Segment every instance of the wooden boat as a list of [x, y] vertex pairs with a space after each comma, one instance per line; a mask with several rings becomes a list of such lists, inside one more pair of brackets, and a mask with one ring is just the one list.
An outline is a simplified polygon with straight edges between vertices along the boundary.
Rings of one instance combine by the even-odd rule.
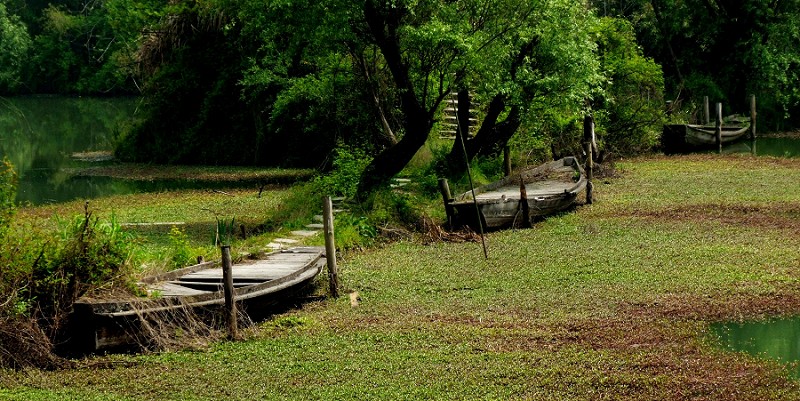
[[495, 182], [475, 189], [475, 198], [477, 202], [473, 201], [472, 191], [465, 192], [445, 205], [452, 213], [455, 224], [465, 224], [478, 231], [478, 222], [486, 229], [525, 226], [540, 218], [565, 210], [573, 206], [579, 194], [585, 190], [587, 182], [583, 169], [575, 157], [567, 157], [549, 163], [526, 169]]
[[[187, 308], [202, 308], [207, 310], [224, 306], [222, 270], [219, 262], [207, 262], [142, 279], [138, 286], [152, 296], [139, 298], [131, 297], [116, 299], [81, 298], [74, 305], [73, 317], [77, 327], [78, 347], [90, 351], [128, 345], [133, 341], [131, 330], [135, 330], [136, 321], [142, 317]], [[298, 247], [269, 253], [262, 258], [242, 262], [232, 265], [232, 273], [235, 301], [250, 307], [264, 307], [280, 301], [309, 284], [320, 272], [326, 261], [323, 247]]]
[[[664, 125], [662, 136], [662, 143], [665, 153], [678, 153], [706, 149], [710, 149], [718, 145], [716, 135], [716, 127], [712, 125], [676, 124]], [[732, 143], [746, 136], [750, 129], [750, 124], [748, 120], [737, 124], [725, 125], [721, 126], [721, 141], [723, 145]]]

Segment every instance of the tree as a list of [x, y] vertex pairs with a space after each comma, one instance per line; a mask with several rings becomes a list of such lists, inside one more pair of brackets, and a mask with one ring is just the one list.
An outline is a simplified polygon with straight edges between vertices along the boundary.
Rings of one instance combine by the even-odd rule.
[[0, 93], [6, 93], [15, 91], [21, 84], [21, 72], [31, 46], [31, 40], [28, 34], [26, 26], [15, 15], [9, 14], [5, 5], [0, 2]]
[[796, 72], [800, 61], [800, 50], [795, 45], [800, 38], [800, 1], [743, 0], [734, 2], [725, 2], [717, 0], [632, 0], [604, 1], [594, 0], [594, 5], [611, 15], [620, 15], [632, 22], [645, 56], [651, 57], [663, 67], [667, 93], [679, 102], [699, 104], [699, 99], [706, 96], [729, 105], [728, 110], [745, 109], [749, 93], [759, 96], [759, 112], [761, 120], [773, 124], [783, 122], [787, 113], [799, 111], [800, 93], [797, 89], [800, 77]]
[[616, 153], [629, 155], [643, 152], [655, 148], [665, 117], [663, 110], [663, 97], [664, 83], [661, 67], [652, 60], [643, 56], [642, 51], [637, 44], [632, 26], [627, 20], [620, 18], [603, 17], [597, 26], [595, 32], [601, 68], [607, 78], [604, 82], [602, 94], [594, 99], [591, 104], [597, 126], [597, 134], [607, 150]]
[[[390, 71], [401, 114], [402, 137], [396, 144], [386, 148], [375, 157], [362, 176], [360, 191], [366, 191], [382, 183], [402, 170], [428, 138], [444, 99], [454, 90], [475, 90], [481, 98], [489, 102], [484, 121], [475, 139], [469, 141], [468, 157], [503, 146], [524, 122], [532, 118], [543, 108], [559, 105], [577, 110], [598, 82], [597, 63], [593, 59], [593, 45], [587, 29], [592, 15], [584, 3], [558, 0], [526, 1], [504, 0], [478, 0], [462, 2], [388, 1], [369, 0], [364, 3], [364, 21], [367, 28], [362, 33], [363, 40], [377, 47]], [[450, 159], [457, 160], [458, 151], [454, 148]]]

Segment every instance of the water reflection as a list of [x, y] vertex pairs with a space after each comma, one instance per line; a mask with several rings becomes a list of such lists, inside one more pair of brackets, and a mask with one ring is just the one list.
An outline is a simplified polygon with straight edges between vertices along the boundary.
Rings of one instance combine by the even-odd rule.
[[764, 321], [740, 323], [724, 323], [712, 325], [712, 332], [719, 337], [721, 345], [726, 349], [743, 352], [756, 356], [771, 359], [785, 363], [793, 363], [789, 367], [792, 375], [800, 380], [800, 366], [796, 363], [800, 361], [800, 317]]
[[[80, 162], [72, 159], [71, 154], [79, 152], [112, 150], [119, 134], [121, 125], [129, 122], [134, 116], [137, 100], [133, 98], [100, 99], [96, 98], [74, 98], [50, 96], [35, 96], [31, 97], [0, 98], [0, 157], [6, 157], [14, 164], [19, 176], [18, 201], [36, 204], [53, 201], [61, 201], [99, 196], [108, 192], [100, 187], [107, 186], [109, 180], [76, 179], [64, 172], [66, 168], [81, 166]], [[125, 185], [114, 182], [113, 186]], [[110, 193], [117, 193], [112, 187]]]

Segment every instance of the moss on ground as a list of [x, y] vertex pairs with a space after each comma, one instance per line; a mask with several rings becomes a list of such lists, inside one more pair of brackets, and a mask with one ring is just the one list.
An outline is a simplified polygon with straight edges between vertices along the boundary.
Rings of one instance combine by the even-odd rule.
[[[708, 338], [707, 325], [718, 320], [800, 314], [800, 238], [797, 221], [800, 209], [800, 160], [723, 156], [646, 157], [618, 163], [619, 176], [597, 181], [594, 204], [543, 221], [530, 230], [502, 231], [488, 234], [489, 260], [485, 260], [479, 243], [438, 243], [428, 246], [409, 240], [350, 256], [340, 263], [340, 278], [345, 292], [357, 292], [361, 302], [354, 308], [347, 297], [307, 303], [302, 309], [283, 313], [253, 329], [246, 342], [217, 344], [206, 351], [137, 356], [110, 356], [82, 361], [79, 369], [51, 372], [36, 371], [3, 373], [1, 399], [149, 399], [230, 400], [270, 399], [402, 399], [681, 400], [688, 399], [731, 400], [800, 399], [800, 387], [779, 364], [718, 350]], [[134, 207], [124, 207], [117, 214], [133, 213]]]

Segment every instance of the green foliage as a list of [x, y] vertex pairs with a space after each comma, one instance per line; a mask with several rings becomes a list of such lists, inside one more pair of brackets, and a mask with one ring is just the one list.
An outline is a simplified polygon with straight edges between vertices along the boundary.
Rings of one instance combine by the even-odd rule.
[[31, 227], [13, 225], [0, 248], [0, 263], [6, 267], [0, 282], [0, 298], [7, 302], [0, 302], [0, 316], [11, 316], [23, 314], [34, 317], [42, 323], [45, 330], [52, 338], [57, 334], [74, 300], [88, 292], [104, 288], [128, 288], [130, 238], [113, 218], [108, 222], [102, 222], [93, 216], [87, 207], [85, 214], [66, 221], [61, 222], [59, 235], [53, 239], [53, 235]]
[[25, 24], [15, 15], [10, 15], [6, 6], [4, 3], [0, 3], [0, 93], [5, 93], [14, 92], [21, 84], [21, 74], [30, 49], [32, 44]]
[[763, 0], [746, 0], [734, 2], [709, 2], [697, 0], [659, 0], [636, 2], [621, 2], [593, 1], [596, 7], [610, 15], [621, 15], [633, 24], [638, 40], [645, 54], [663, 67], [667, 97], [677, 100], [676, 107], [686, 109], [689, 116], [702, 113], [702, 98], [708, 95], [712, 103], [723, 102], [727, 115], [737, 112], [748, 113], [748, 96], [754, 93], [759, 99], [759, 127], [771, 129], [787, 129], [787, 116], [800, 110], [800, 77], [796, 72], [800, 57], [800, 51], [796, 45], [800, 35], [800, 0], [774, 2]]
[[235, 217], [230, 219], [230, 221], [224, 218], [216, 217], [216, 227], [214, 245], [217, 246], [230, 246], [235, 235], [237, 230], [236, 221]]
[[657, 144], [664, 120], [663, 105], [663, 92], [664, 82], [660, 66], [651, 59], [644, 57], [637, 43], [632, 26], [628, 21], [618, 18], [602, 18], [596, 28], [599, 55], [602, 69], [607, 77], [602, 95], [595, 98], [593, 102], [598, 139], [606, 149], [618, 154], [629, 155], [651, 150]]
[[359, 179], [364, 169], [371, 159], [365, 152], [357, 148], [340, 145], [335, 150], [332, 165], [332, 170], [326, 174], [318, 176], [313, 180], [313, 184], [316, 188], [317, 193], [327, 196], [356, 198]]
[[16, 207], [15, 200], [17, 193], [17, 175], [11, 162], [5, 158], [0, 166], [0, 239], [3, 239], [6, 230], [16, 212]]
[[342, 249], [359, 249], [373, 245], [378, 235], [375, 226], [368, 217], [362, 216], [357, 216], [350, 213], [340, 213], [335, 216], [334, 228], [335, 239], [337, 248]]
[[196, 256], [194, 253], [194, 249], [191, 247], [188, 235], [182, 230], [176, 226], [171, 227], [168, 235], [171, 252], [170, 262], [171, 268], [179, 268], [191, 265]]

